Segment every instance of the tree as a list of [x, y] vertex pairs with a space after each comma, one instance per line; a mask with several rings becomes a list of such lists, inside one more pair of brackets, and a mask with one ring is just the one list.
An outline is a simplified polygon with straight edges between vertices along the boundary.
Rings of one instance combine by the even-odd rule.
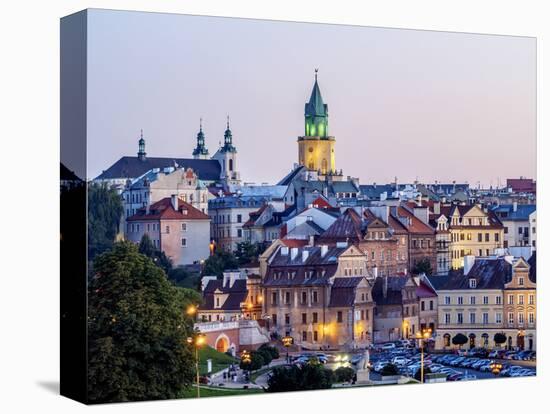
[[260, 368], [266, 364], [265, 359], [264, 361], [262, 353], [256, 351], [252, 351], [250, 354], [250, 358], [248, 362], [241, 360], [240, 364], [240, 368], [244, 370], [253, 371], [260, 369]]
[[196, 290], [200, 290], [200, 274], [197, 272], [191, 272], [186, 268], [182, 266], [177, 267], [173, 268], [169, 271], [168, 276], [169, 280], [173, 282], [177, 286], [194, 289]]
[[307, 363], [299, 367], [295, 365], [289, 366], [281, 366], [274, 368], [268, 382], [268, 392], [279, 392], [305, 390], [326, 389], [331, 388], [334, 381], [334, 374], [331, 370], [327, 369], [321, 364], [311, 364]]
[[92, 259], [97, 255], [108, 250], [112, 247], [119, 230], [119, 226], [123, 211], [122, 201], [120, 196], [114, 189], [110, 188], [105, 184], [90, 184], [88, 187], [88, 244], [89, 258]]
[[277, 348], [266, 343], [264, 344], [262, 344], [258, 349], [259, 351], [263, 350], [267, 350], [271, 355], [271, 358], [274, 359], [278, 359], [280, 356], [279, 351]]
[[353, 368], [349, 367], [339, 367], [334, 371], [335, 379], [336, 382], [349, 382], [354, 378], [355, 374], [355, 372]]
[[223, 271], [230, 269], [234, 269], [238, 267], [238, 262], [233, 253], [225, 251], [221, 249], [217, 249], [212, 256], [211, 256], [205, 261], [202, 273], [202, 275], [215, 275], [220, 277], [223, 275]]
[[380, 374], [383, 376], [389, 376], [398, 375], [399, 373], [399, 371], [396, 365], [389, 363], [391, 364], [387, 364], [380, 370]]
[[259, 256], [265, 249], [263, 245], [258, 243], [252, 243], [248, 241], [244, 241], [237, 244], [237, 248], [235, 252], [235, 257], [237, 258], [239, 265], [242, 265], [250, 263], [257, 263], [259, 259]]
[[194, 378], [192, 350], [186, 339], [193, 333], [192, 319], [185, 315], [184, 309], [197, 297], [190, 291], [175, 287], [168, 281], [164, 272], [147, 257], [138, 253], [137, 247], [129, 242], [118, 242], [113, 245], [113, 249], [98, 256], [94, 262], [95, 274], [89, 285], [88, 308], [88, 393], [90, 402], [95, 403], [174, 398], [178, 397], [183, 389], [191, 385]]
[[458, 345], [460, 349], [460, 347], [468, 342], [468, 338], [463, 334], [462, 333], [458, 333], [452, 338], [452, 342], [454, 345]]
[[505, 334], [503, 333], [495, 333], [494, 338], [494, 342], [499, 346], [506, 342], [507, 339]]
[[172, 268], [172, 262], [164, 252], [159, 250], [155, 248], [148, 234], [144, 234], [140, 242], [138, 252], [152, 259], [154, 263], [162, 269], [168, 275]]
[[[416, 372], [414, 376], [414, 377], [417, 381], [421, 381], [421, 368], [419, 368]], [[424, 367], [424, 382], [426, 379], [426, 374], [427, 374], [431, 373], [431, 369], [428, 367]]]
[[427, 275], [431, 275], [433, 271], [430, 260], [428, 258], [424, 258], [419, 261], [416, 264], [413, 268], [412, 273], [418, 275], [423, 273]]

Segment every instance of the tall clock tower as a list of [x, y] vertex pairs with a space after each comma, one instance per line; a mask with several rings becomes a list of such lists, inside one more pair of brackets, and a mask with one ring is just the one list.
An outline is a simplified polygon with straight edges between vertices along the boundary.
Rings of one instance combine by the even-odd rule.
[[299, 164], [305, 166], [308, 170], [317, 171], [322, 175], [329, 175], [336, 174], [335, 157], [335, 138], [328, 135], [328, 106], [323, 101], [317, 79], [317, 74], [318, 70], [316, 68], [315, 73], [315, 81], [309, 102], [305, 104], [305, 135], [298, 137], [298, 146], [299, 152], [298, 156]]

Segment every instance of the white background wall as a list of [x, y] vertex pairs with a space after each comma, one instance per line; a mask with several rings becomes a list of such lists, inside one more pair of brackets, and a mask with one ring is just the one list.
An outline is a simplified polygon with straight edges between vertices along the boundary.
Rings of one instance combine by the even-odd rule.
[[[550, 27], [543, 1], [466, 0], [441, 2], [437, 0], [374, 2], [287, 0], [265, 2], [238, 0], [170, 0], [59, 0], [54, 2], [33, 1], [3, 2], [0, 15], [0, 35], [2, 51], [0, 112], [2, 116], [2, 148], [0, 162], [4, 175], [18, 171], [19, 180], [6, 180], [0, 210], [7, 219], [3, 229], [0, 304], [2, 335], [0, 343], [0, 394], [0, 412], [43, 412], [69, 413], [90, 412], [84, 406], [58, 396], [56, 384], [59, 380], [59, 246], [58, 197], [59, 147], [59, 18], [87, 7], [119, 8], [186, 13], [413, 28], [538, 36], [539, 62], [538, 183], [548, 183], [548, 163], [541, 165], [542, 153], [548, 153], [549, 144], [539, 137], [548, 136], [550, 44]], [[281, 413], [291, 407], [294, 412], [315, 409], [319, 414], [341, 410], [341, 398], [345, 398], [348, 406], [368, 403], [370, 410], [405, 412], [414, 407], [414, 401], [430, 401], [430, 406], [446, 413], [464, 413], [470, 406], [481, 412], [494, 412], [496, 402], [505, 402], [505, 412], [524, 412], [543, 403], [542, 391], [549, 388], [549, 303], [542, 300], [539, 304], [539, 376], [535, 378], [404, 387], [381, 387], [377, 388], [177, 401], [107, 405], [93, 410], [122, 413], [179, 412], [240, 412], [244, 406], [252, 413], [256, 407], [266, 413]], [[538, 245], [546, 248], [548, 217], [544, 208], [539, 215]], [[539, 185], [539, 206], [549, 206], [547, 186]], [[539, 278], [538, 289], [548, 292], [547, 278]], [[548, 269], [548, 255], [540, 255], [538, 265]], [[28, 222], [28, 231], [18, 217], [36, 217]], [[24, 182], [33, 182], [31, 202], [27, 202], [29, 187]]]

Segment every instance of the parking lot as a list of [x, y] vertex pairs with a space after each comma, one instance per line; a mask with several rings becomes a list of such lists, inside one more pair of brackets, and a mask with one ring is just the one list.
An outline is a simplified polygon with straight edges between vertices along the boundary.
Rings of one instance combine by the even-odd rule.
[[[501, 377], [523, 377], [536, 375], [536, 353], [528, 351], [515, 352], [502, 350], [490, 352], [489, 350], [477, 348], [459, 353], [435, 353], [425, 352], [424, 357], [424, 365], [425, 373], [436, 373], [445, 374], [446, 381], [460, 381]], [[406, 341], [398, 341], [390, 343], [377, 345], [371, 356], [373, 379], [386, 375], [395, 370], [400, 374], [413, 377], [421, 367], [421, 358], [419, 350], [413, 347], [413, 344]], [[495, 362], [499, 363], [501, 368], [498, 374], [492, 373]], [[396, 368], [387, 368], [388, 364]]]

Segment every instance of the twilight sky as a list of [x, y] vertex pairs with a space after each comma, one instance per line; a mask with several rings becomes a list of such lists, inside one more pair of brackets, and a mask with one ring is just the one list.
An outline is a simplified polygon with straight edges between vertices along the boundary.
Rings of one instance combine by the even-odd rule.
[[472, 186], [504, 183], [507, 177], [536, 176], [536, 42], [533, 38], [268, 21], [100, 10], [90, 10], [88, 24], [88, 177], [95, 177], [123, 155], [136, 155], [139, 132], [143, 128], [148, 156], [191, 157], [201, 116], [209, 152], [213, 155], [223, 137], [226, 115], [230, 114], [234, 143], [238, 150], [238, 168], [244, 181], [274, 183], [286, 174], [297, 160], [297, 137], [304, 132], [303, 110], [313, 84], [314, 68], [319, 68], [319, 83], [323, 97], [329, 108], [329, 132], [336, 137], [336, 166], [347, 175], [359, 177], [362, 184], [390, 182], [397, 176], [399, 182], [468, 181]]

